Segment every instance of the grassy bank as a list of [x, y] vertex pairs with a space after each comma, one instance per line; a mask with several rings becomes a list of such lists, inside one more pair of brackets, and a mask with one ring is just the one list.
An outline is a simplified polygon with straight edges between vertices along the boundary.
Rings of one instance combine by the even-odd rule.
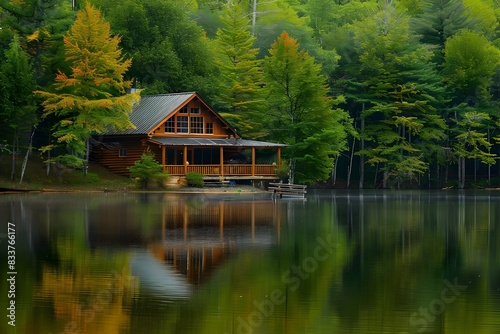
[[135, 189], [136, 183], [127, 178], [110, 173], [107, 169], [97, 164], [90, 164], [86, 177], [82, 170], [66, 169], [59, 171], [52, 168], [47, 176], [47, 166], [38, 156], [34, 155], [29, 159], [22, 183], [19, 183], [22, 164], [22, 160], [20, 157], [16, 162], [14, 177], [14, 181], [10, 182], [11, 170], [11, 156], [0, 156], [0, 188], [18, 190], [53, 191], [117, 191], [127, 189]]
[[[34, 155], [30, 157], [21, 185], [19, 182], [21, 172], [22, 162], [21, 158], [17, 159], [13, 183], [10, 181], [11, 167], [11, 156], [0, 156], [0, 192], [11, 191], [69, 191], [73, 192], [80, 191], [145, 191], [138, 188], [138, 184], [132, 180], [112, 173], [105, 168], [95, 163], [90, 164], [86, 177], [81, 170], [67, 169], [57, 172], [53, 167], [47, 176], [47, 166], [38, 156]], [[261, 190], [249, 186], [239, 185], [234, 187], [208, 188], [159, 188], [150, 190], [157, 191], [193, 192], [216, 193], [237, 193], [260, 192]]]

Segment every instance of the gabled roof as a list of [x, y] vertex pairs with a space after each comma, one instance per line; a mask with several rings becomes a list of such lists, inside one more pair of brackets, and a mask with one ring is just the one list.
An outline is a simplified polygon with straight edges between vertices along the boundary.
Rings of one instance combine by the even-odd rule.
[[142, 96], [140, 102], [134, 106], [130, 115], [129, 115], [131, 123], [135, 125], [135, 129], [112, 131], [105, 134], [106, 135], [147, 135], [157, 127], [160, 123], [164, 121], [173, 113], [177, 111], [191, 100], [196, 97], [203, 103], [230, 128], [234, 132], [236, 131], [220, 116], [195, 92], [186, 92], [182, 93], [165, 94]]

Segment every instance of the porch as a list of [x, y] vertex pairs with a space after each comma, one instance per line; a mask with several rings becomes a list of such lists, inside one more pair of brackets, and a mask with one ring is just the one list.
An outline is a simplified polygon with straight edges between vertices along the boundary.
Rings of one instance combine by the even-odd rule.
[[187, 138], [183, 140], [181, 146], [178, 138], [153, 138], [151, 142], [159, 144], [162, 168], [172, 176], [182, 176], [193, 171], [203, 175], [205, 179], [267, 179], [272, 180], [277, 179], [276, 168], [281, 164], [281, 148], [286, 145], [249, 140], [237, 139], [217, 139]]

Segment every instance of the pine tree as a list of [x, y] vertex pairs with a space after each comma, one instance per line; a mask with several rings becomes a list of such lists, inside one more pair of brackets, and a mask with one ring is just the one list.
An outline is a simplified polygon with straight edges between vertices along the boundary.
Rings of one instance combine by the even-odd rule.
[[223, 25], [217, 32], [217, 49], [219, 54], [218, 63], [221, 72], [219, 90], [219, 97], [221, 114], [243, 135], [250, 138], [255, 138], [265, 135], [261, 132], [262, 126], [257, 112], [262, 109], [263, 104], [262, 91], [261, 87], [263, 83], [262, 61], [257, 59], [258, 49], [252, 47], [255, 39], [251, 34], [249, 21], [241, 5], [228, 2], [221, 18]]
[[0, 138], [6, 140], [7, 148], [11, 143], [10, 150], [12, 154], [11, 181], [14, 179], [15, 165], [15, 161], [16, 155], [19, 149], [18, 144], [20, 138], [27, 134], [37, 124], [36, 111], [36, 104], [33, 96], [33, 92], [36, 88], [33, 68], [29, 56], [21, 47], [17, 36], [15, 36], [9, 48], [5, 54], [5, 60], [0, 67], [0, 122], [3, 126], [2, 132]]
[[75, 15], [71, 11], [71, 2], [64, 0], [37, 0], [15, 1], [0, 0], [0, 7], [5, 11], [5, 15], [2, 15], [2, 26], [3, 30], [13, 31], [19, 38], [22, 45], [24, 45], [28, 53], [33, 59], [33, 66], [35, 70], [35, 79], [39, 85], [45, 85], [53, 80], [54, 74], [61, 65], [62, 42], [63, 34], [66, 33], [73, 21]]
[[444, 100], [444, 89], [433, 63], [429, 62], [432, 55], [426, 48], [418, 45], [414, 40], [409, 28], [409, 18], [398, 11], [391, 3], [386, 3], [377, 14], [354, 25], [354, 35], [359, 54], [358, 81], [350, 84], [362, 94], [355, 94], [361, 105], [360, 119], [366, 124], [361, 134], [367, 145], [357, 152], [361, 155], [366, 156], [368, 164], [381, 165], [384, 172], [384, 185], [390, 176], [398, 182], [414, 179], [425, 172], [439, 149], [439, 141], [445, 138], [446, 123], [438, 111]]
[[334, 157], [346, 148], [346, 134], [343, 124], [349, 122], [347, 115], [343, 110], [333, 109], [334, 103], [339, 103], [328, 96], [329, 87], [325, 84], [326, 79], [321, 73], [321, 66], [315, 63], [313, 58], [306, 51], [299, 51], [298, 42], [286, 33], [282, 33], [269, 51], [271, 56], [265, 58], [266, 89], [268, 96], [269, 111], [265, 120], [271, 138], [278, 141], [289, 145], [283, 153], [289, 164], [289, 180], [292, 184], [296, 180], [300, 182], [311, 183], [324, 180], [328, 178], [333, 167]]
[[119, 46], [120, 38], [110, 36], [110, 26], [101, 16], [100, 11], [88, 4], [79, 12], [76, 20], [69, 33], [64, 39], [66, 54], [66, 60], [71, 68], [71, 74], [59, 72], [56, 77], [53, 92], [45, 91], [36, 92], [43, 98], [44, 117], [56, 116], [59, 120], [54, 129], [56, 144], [47, 146], [44, 150], [50, 150], [60, 145], [70, 150], [70, 154], [63, 154], [58, 156], [55, 161], [74, 166], [80, 166], [88, 159], [83, 159], [84, 154], [88, 158], [90, 136], [114, 129], [121, 129], [134, 128], [128, 116], [132, 109], [133, 103], [139, 101], [139, 93], [126, 94], [126, 89], [130, 87], [130, 82], [124, 80], [123, 76], [131, 64], [131, 60], [123, 60]]
[[414, 17], [412, 24], [413, 28], [420, 37], [420, 42], [432, 46], [434, 53], [432, 61], [440, 66], [444, 62], [443, 53], [446, 40], [462, 30], [463, 29], [473, 29], [475, 24], [474, 20], [470, 19], [467, 11], [461, 0], [425, 0], [422, 5], [423, 13]]

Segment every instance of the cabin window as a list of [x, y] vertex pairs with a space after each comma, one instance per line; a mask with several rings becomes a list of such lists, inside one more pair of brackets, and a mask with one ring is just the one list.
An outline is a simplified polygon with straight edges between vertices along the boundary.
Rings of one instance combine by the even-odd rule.
[[191, 133], [198, 133], [202, 134], [203, 132], [203, 126], [204, 124], [203, 117], [198, 117], [192, 116], [190, 119], [190, 125]]
[[188, 112], [188, 108], [189, 107], [185, 106], [178, 112], [182, 114], [187, 114]]
[[126, 157], [126, 149], [124, 148], [119, 148], [119, 157]]
[[175, 133], [175, 120], [173, 116], [172, 118], [168, 119], [165, 123], [165, 132], [168, 133]]
[[200, 114], [200, 108], [191, 108], [191, 114]]
[[213, 123], [209, 122], [207, 122], [206, 125], [206, 134], [213, 134]]
[[189, 133], [189, 127], [188, 120], [188, 116], [177, 116], [177, 132], [180, 133]]

